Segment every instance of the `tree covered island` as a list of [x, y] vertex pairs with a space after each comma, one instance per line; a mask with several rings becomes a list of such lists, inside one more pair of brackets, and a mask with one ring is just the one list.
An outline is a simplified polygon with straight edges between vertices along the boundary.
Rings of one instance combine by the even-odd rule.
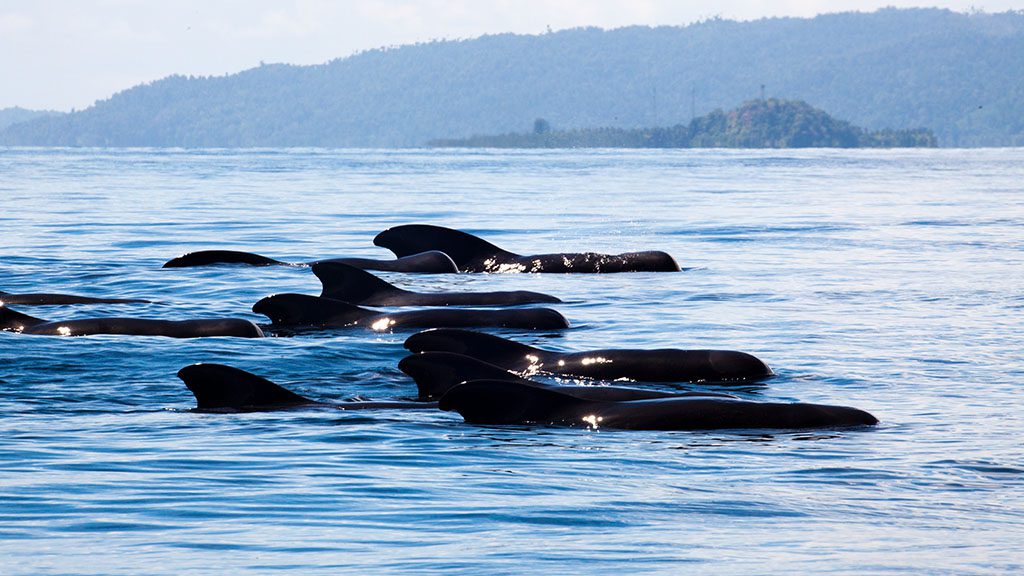
[[717, 109], [686, 124], [652, 128], [589, 128], [566, 130], [553, 130], [545, 119], [536, 119], [532, 132], [473, 136], [468, 138], [435, 140], [428, 143], [432, 147], [552, 148], [804, 148], [815, 147], [838, 148], [873, 147], [936, 147], [938, 142], [931, 130], [922, 128], [898, 130], [887, 129], [871, 131], [837, 119], [803, 101], [770, 98], [751, 100], [728, 112]]

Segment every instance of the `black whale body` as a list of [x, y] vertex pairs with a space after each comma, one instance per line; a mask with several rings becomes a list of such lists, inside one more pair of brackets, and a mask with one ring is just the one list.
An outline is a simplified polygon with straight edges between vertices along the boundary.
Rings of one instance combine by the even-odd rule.
[[195, 396], [197, 403], [195, 411], [206, 412], [255, 412], [324, 407], [346, 410], [381, 409], [436, 409], [437, 403], [390, 401], [379, 402], [359, 401], [336, 403], [318, 402], [297, 394], [255, 374], [234, 367], [218, 364], [194, 364], [180, 369], [177, 374]]
[[618, 401], [690, 396], [735, 397], [727, 394], [698, 392], [669, 392], [617, 386], [556, 386], [524, 378], [497, 366], [464, 355], [445, 352], [424, 352], [408, 356], [399, 362], [399, 369], [414, 379], [417, 386], [420, 400], [433, 400], [441, 397], [452, 388], [467, 381], [478, 380], [507, 380], [541, 388], [550, 388], [580, 398], [595, 400], [611, 400]]
[[747, 353], [727, 350], [694, 350], [660, 349], [653, 350], [611, 349], [569, 353], [544, 350], [492, 335], [467, 330], [437, 329], [414, 334], [405, 341], [405, 347], [413, 352], [440, 351], [467, 355], [515, 372], [526, 373], [538, 371], [606, 380], [626, 379], [653, 382], [746, 382], [772, 376], [772, 371], [763, 361]]
[[559, 329], [568, 327], [568, 321], [557, 311], [545, 308], [533, 308], [502, 310], [448, 309], [421, 310], [387, 313], [359, 307], [339, 300], [307, 295], [286, 293], [269, 296], [258, 301], [253, 307], [254, 312], [268, 316], [274, 326], [298, 327], [334, 328], [352, 326], [362, 326], [378, 331], [407, 328], [444, 327], [493, 327], [531, 329]]
[[194, 267], [221, 264], [242, 264], [254, 266], [299, 266], [314, 265], [321, 262], [333, 262], [345, 264], [362, 269], [384, 271], [430, 273], [455, 273], [459, 270], [447, 255], [438, 251], [426, 251], [391, 260], [384, 260], [361, 258], [339, 258], [319, 260], [306, 264], [297, 264], [285, 262], [253, 253], [229, 250], [203, 250], [184, 254], [165, 262], [162, 267], [168, 268]]
[[615, 255], [592, 253], [563, 253], [526, 256], [515, 254], [500, 248], [476, 236], [461, 231], [438, 226], [414, 224], [394, 227], [379, 233], [374, 239], [374, 244], [389, 249], [399, 258], [428, 250], [439, 250], [450, 256], [461, 272], [536, 272], [559, 273], [678, 272], [680, 268], [673, 258], [665, 252], [657, 251], [634, 252]]
[[250, 337], [263, 337], [263, 332], [257, 325], [247, 320], [234, 318], [223, 318], [175, 321], [151, 319], [108, 317], [60, 321], [49, 321], [37, 318], [0, 306], [0, 330], [12, 331], [26, 334], [41, 335], [74, 336], [104, 334], [152, 336], [163, 336], [181, 338], [212, 337], [219, 336]]
[[30, 293], [14, 294], [0, 291], [0, 303], [7, 305], [63, 305], [86, 304], [119, 304], [142, 303], [151, 303], [147, 300], [139, 299], [99, 298], [66, 294], [42, 293]]
[[465, 292], [418, 293], [401, 289], [361, 269], [341, 262], [316, 262], [312, 267], [313, 273], [320, 279], [323, 286], [321, 296], [344, 301], [352, 304], [372, 306], [438, 306], [463, 305], [499, 306], [535, 303], [553, 303], [562, 302], [558, 298], [545, 294], [527, 291]]
[[469, 424], [532, 424], [598, 428], [648, 430], [781, 429], [830, 428], [875, 425], [878, 421], [873, 415], [855, 408], [814, 404], [753, 402], [726, 398], [688, 397], [625, 401], [602, 401], [582, 399], [551, 388], [545, 389], [506, 380], [476, 380], [455, 386], [440, 399], [439, 406], [442, 410], [459, 412]]

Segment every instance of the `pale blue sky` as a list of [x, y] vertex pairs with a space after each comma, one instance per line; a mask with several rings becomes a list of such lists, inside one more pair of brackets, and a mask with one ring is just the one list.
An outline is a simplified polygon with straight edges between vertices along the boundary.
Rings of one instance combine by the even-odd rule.
[[1024, 0], [936, 0], [929, 2], [906, 0], [780, 0], [719, 0], [713, 4], [667, 0], [495, 0], [377, 0], [355, 1], [303, 0], [179, 0], [164, 2], [137, 0], [0, 0], [0, 108], [16, 105], [36, 109], [80, 109], [123, 89], [172, 74], [213, 75], [235, 72], [258, 65], [259, 61], [304, 64], [320, 63], [364, 49], [441, 38], [466, 38], [501, 32], [533, 33], [582, 26], [681, 25], [714, 16], [745, 20], [771, 16], [812, 16], [819, 13], [856, 10], [869, 11], [886, 6], [938, 6], [965, 12], [973, 8], [994, 12], [1024, 8]]

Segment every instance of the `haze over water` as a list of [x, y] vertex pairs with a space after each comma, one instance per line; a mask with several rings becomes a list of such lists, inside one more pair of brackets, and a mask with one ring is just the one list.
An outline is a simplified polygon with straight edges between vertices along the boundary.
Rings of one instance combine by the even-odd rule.
[[416, 388], [397, 368], [408, 332], [333, 331], [259, 340], [99, 336], [59, 339], [0, 332], [0, 556], [5, 574], [105, 574], [211, 572], [372, 573], [421, 572], [562, 574], [613, 570], [624, 573], [1012, 573], [1024, 566], [1024, 461], [1022, 408], [1024, 287], [1024, 149], [732, 151], [140, 150], [0, 149], [1, 290], [154, 299], [151, 305], [13, 308], [48, 320], [111, 315], [178, 319], [232, 315], [265, 322], [249, 310], [255, 300], [275, 292], [320, 293], [309, 269], [226, 267], [161, 270], [162, 262], [185, 251], [214, 248], [249, 250], [291, 262], [336, 256], [390, 257], [370, 243], [376, 232], [400, 223], [433, 223], [467, 230], [514, 252], [666, 250], [690, 270], [679, 274], [382, 276], [413, 290], [535, 290], [563, 298], [558, 308], [574, 325], [564, 332], [499, 332], [534, 345], [571, 351], [605, 347], [729, 348], [750, 352], [770, 363], [778, 376], [739, 391], [746, 398], [850, 405], [869, 410], [882, 421], [875, 429], [802, 432], [655, 432], [470, 426], [451, 413], [309, 411], [227, 415], [191, 414], [194, 399], [174, 373], [193, 362], [220, 362], [250, 370], [317, 400], [411, 397]]

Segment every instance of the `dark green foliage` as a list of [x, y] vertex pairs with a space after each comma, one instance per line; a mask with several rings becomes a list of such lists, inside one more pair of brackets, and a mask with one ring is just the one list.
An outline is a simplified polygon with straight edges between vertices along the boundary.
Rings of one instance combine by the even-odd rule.
[[[266, 65], [229, 76], [196, 78], [176, 76], [126, 90], [81, 112], [15, 124], [0, 133], [0, 143], [50, 145], [186, 146], [420, 146], [430, 140], [523, 130], [524, 119], [542, 118], [561, 128], [611, 126], [619, 128], [687, 124], [697, 115], [733, 107], [757, 95], [763, 83], [768, 93], [809, 102], [866, 129], [930, 127], [944, 146], [1024, 145], [1024, 12], [965, 14], [935, 9], [883, 10], [868, 14], [843, 12], [809, 19], [777, 18], [740, 22], [714, 19], [682, 27], [633, 27], [607, 31], [588, 27], [535, 36], [504, 34], [463, 41], [442, 41], [365, 52], [317, 66]], [[713, 114], [701, 120], [713, 124], [700, 133], [717, 133], [727, 117]], [[643, 137], [659, 142], [674, 135], [655, 131]], [[733, 136], [758, 140], [768, 135], [739, 131]], [[816, 135], [793, 133], [794, 143]], [[609, 132], [592, 138], [619, 138]]]
[[605, 128], [549, 132], [518, 133], [432, 141], [431, 145], [441, 147], [546, 148], [618, 147], [625, 148], [702, 148], [711, 147], [734, 148], [869, 147], [933, 147], [938, 144], [931, 131], [927, 129], [866, 131], [847, 122], [838, 120], [802, 101], [767, 99], [750, 101], [728, 113], [716, 110], [685, 125], [662, 128], [627, 129]]

